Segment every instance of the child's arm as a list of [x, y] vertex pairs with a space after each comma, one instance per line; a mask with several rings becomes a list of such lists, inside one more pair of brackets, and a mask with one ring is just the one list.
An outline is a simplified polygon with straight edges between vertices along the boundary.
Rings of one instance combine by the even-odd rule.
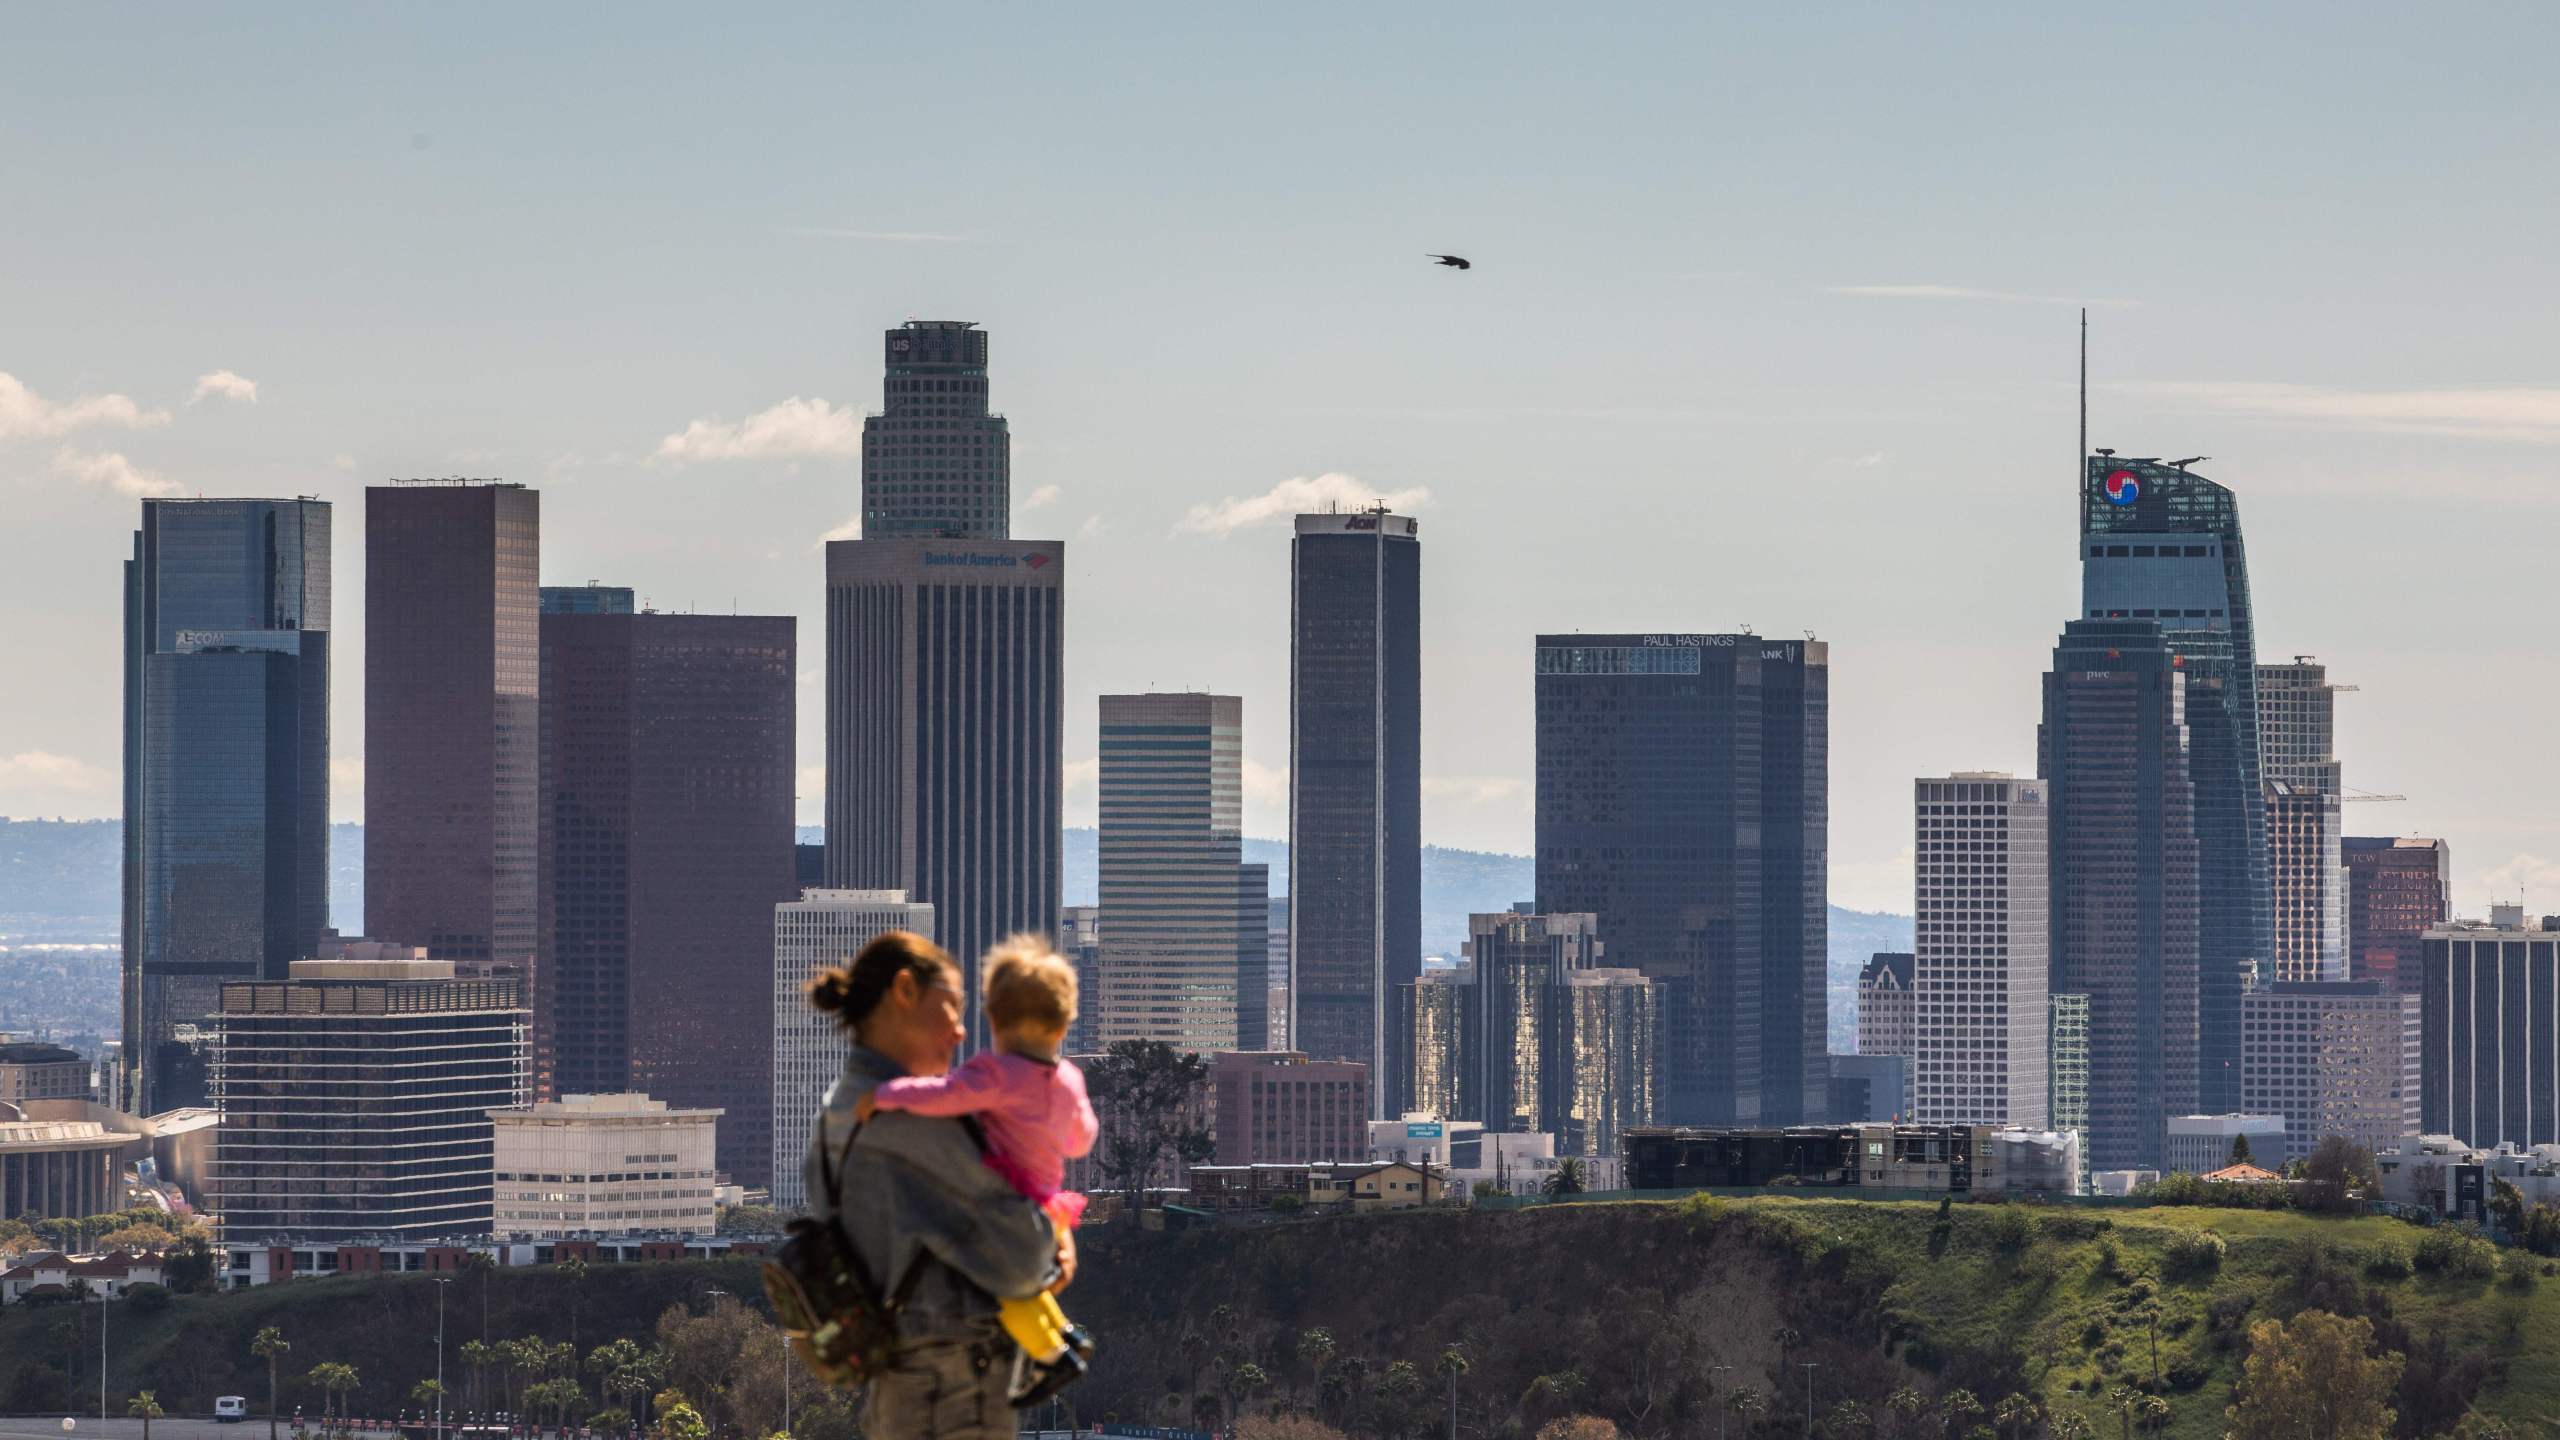
[[897, 1110], [920, 1115], [948, 1118], [1001, 1108], [1005, 1081], [1000, 1069], [983, 1054], [941, 1077], [901, 1077], [883, 1083], [870, 1092], [879, 1110]]
[[1072, 1114], [1068, 1118], [1068, 1139], [1072, 1142], [1061, 1147], [1067, 1158], [1082, 1158], [1090, 1153], [1098, 1137], [1099, 1125], [1080, 1071], [1071, 1061], [1061, 1061], [1061, 1069], [1074, 1077], [1068, 1088], [1073, 1100]]

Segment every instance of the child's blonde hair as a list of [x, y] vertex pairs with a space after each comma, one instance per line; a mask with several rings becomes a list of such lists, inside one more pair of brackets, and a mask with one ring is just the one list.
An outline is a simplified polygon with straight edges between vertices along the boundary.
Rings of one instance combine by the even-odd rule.
[[1078, 982], [1072, 966], [1038, 935], [1022, 934], [1005, 939], [988, 952], [984, 962], [983, 1003], [991, 1028], [1000, 1031], [1026, 1022], [1062, 1032], [1074, 1022], [1078, 1007]]

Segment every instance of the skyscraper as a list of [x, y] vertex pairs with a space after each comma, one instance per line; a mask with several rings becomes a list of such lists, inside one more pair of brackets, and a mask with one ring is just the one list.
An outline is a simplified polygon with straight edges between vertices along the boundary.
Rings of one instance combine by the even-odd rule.
[[2490, 924], [2463, 922], [2430, 929], [2422, 938], [2421, 1017], [2421, 1134], [2449, 1134], [2464, 1145], [2485, 1149], [2509, 1142], [2521, 1148], [2560, 1143], [2560, 1052], [2552, 1020], [2554, 997], [2560, 994], [2560, 932], [2544, 930], [2514, 909], [2498, 907]]
[[2449, 918], [2450, 847], [2441, 839], [2408, 837], [2346, 837], [2341, 847], [2348, 876], [2348, 950], [2351, 979], [2377, 979], [2405, 993], [2416, 994], [2422, 972], [2422, 935]]
[[[2305, 1158], [2322, 1139], [2341, 1135], [2377, 1152], [2420, 1130], [2419, 1052], [2422, 1032], [2420, 999], [2374, 981], [2278, 982], [2244, 995], [2243, 1113], [2285, 1117], [2285, 1160]], [[2278, 1157], [2259, 1156], [2257, 1162], [2274, 1169]]]
[[593, 583], [581, 586], [539, 586], [538, 591], [539, 611], [543, 614], [631, 614], [635, 612], [635, 591], [629, 587], [607, 586]]
[[[1556, 1119], [1550, 1126], [1558, 1155], [1617, 1156], [1623, 1130], [1655, 1123], [1659, 1097], [1662, 987], [1633, 968], [1580, 969], [1564, 975], [1556, 1006], [1565, 1047], [1550, 1083], [1556, 1088]], [[1819, 1107], [1828, 1109], [1828, 1057]]]
[[2334, 687], [2327, 682], [2325, 667], [2305, 655], [2288, 664], [2261, 664], [2256, 674], [2266, 802], [2273, 923], [2272, 979], [2278, 982], [2345, 980], [2346, 873], [2342, 858], [2340, 765], [2334, 755]]
[[1477, 1002], [1476, 970], [1472, 959], [1462, 959], [1455, 966], [1426, 968], [1419, 973], [1406, 1004], [1413, 1021], [1414, 1043], [1407, 1092], [1410, 1112], [1434, 1115], [1444, 1120], [1480, 1119], [1484, 1108], [1479, 1091], [1482, 1065], [1481, 1007]]
[[1104, 921], [1100, 947], [1100, 1044], [1152, 1038], [1196, 1053], [1267, 1048], [1263, 1014], [1267, 1001], [1267, 867], [1242, 865], [1241, 698], [1178, 692], [1100, 697], [1099, 898]]
[[286, 979], [224, 983], [210, 1089], [221, 1116], [206, 1197], [232, 1240], [451, 1236], [487, 1232], [492, 1220], [494, 1128], [489, 1112], [530, 1104], [529, 1021], [518, 978], [457, 979], [451, 962], [414, 958], [295, 960]]
[[[1057, 541], [890, 539], [835, 541], [828, 545], [826, 875], [831, 889], [905, 890], [913, 901], [935, 907], [940, 943], [961, 962], [974, 997], [980, 958], [993, 943], [1015, 932], [1051, 934], [1059, 922], [1062, 771], [1064, 546]], [[983, 1045], [983, 1018], [970, 1005], [971, 1035]]]
[[644, 1093], [683, 1109], [719, 1109], [718, 1162], [739, 1184], [764, 1186], [773, 1149], [770, 978], [775, 905], [797, 895], [794, 844], [796, 619], [785, 617], [555, 611], [541, 616], [541, 955], [535, 1011], [537, 1094]]
[[2047, 786], [1999, 772], [1963, 772], [1915, 782], [1915, 806], [1914, 1121], [1921, 1124], [2008, 1125], [2040, 1130], [2047, 1127], [2049, 930]]
[[539, 494], [516, 483], [418, 481], [367, 488], [365, 834], [366, 931], [377, 938], [426, 948], [465, 975], [530, 971], [539, 931]]
[[988, 335], [969, 321], [910, 321], [885, 333], [884, 410], [864, 421], [862, 536], [872, 539], [906, 536], [1002, 540], [1009, 537], [1009, 433], [1005, 418], [988, 411]]
[[2038, 768], [2048, 787], [2052, 990], [2086, 997], [2088, 1151], [2093, 1169], [2159, 1167], [2164, 1152], [2166, 1116], [2194, 1112], [2198, 1070], [2198, 865], [2182, 665], [2152, 620], [2082, 620], [2066, 625], [2045, 680]]
[[292, 961], [314, 954], [327, 916], [332, 509], [320, 500], [146, 500], [126, 573], [124, 734], [123, 1090], [143, 1112], [205, 1103], [204, 1049], [186, 1038], [219, 1009], [219, 985], [226, 979], [282, 979]]
[[2159, 460], [2096, 455], [2086, 457], [2082, 489], [2083, 614], [2087, 619], [2148, 621], [2183, 661], [2199, 883], [2199, 1095], [2206, 1111], [2227, 1112], [2238, 1104], [2240, 996], [2249, 977], [2269, 964], [2274, 946], [2250, 595], [2236, 497], [2226, 487]]
[[770, 1169], [773, 1204], [789, 1213], [807, 1204], [802, 1169], [816, 1117], [826, 1093], [843, 1069], [849, 1042], [832, 1018], [809, 1005], [805, 985], [821, 967], [848, 964], [872, 939], [896, 929], [932, 938], [936, 924], [932, 906], [909, 903], [903, 892], [808, 889], [796, 900], [772, 906], [771, 1062], [772, 1112]]
[[1874, 952], [1857, 977], [1856, 1053], [1863, 1056], [1904, 1058], [1905, 1091], [1890, 1104], [1893, 1115], [1910, 1115], [1914, 1098], [1910, 1063], [1916, 1056], [1915, 956], [1908, 952]]
[[1411, 1046], [1409, 1017], [1400, 1016], [1399, 990], [1413, 982], [1420, 964], [1420, 786], [1419, 547], [1415, 520], [1379, 510], [1298, 516], [1292, 554], [1290, 849], [1290, 1040], [1300, 1051], [1318, 1060], [1349, 1060], [1367, 1064], [1374, 1118], [1396, 1118], [1403, 1112]]
[[1536, 653], [1536, 908], [1543, 913], [1593, 913], [1614, 961], [1663, 983], [1662, 1114], [1668, 1124], [1786, 1125], [1819, 1119], [1826, 1106], [1827, 646], [1819, 640], [1765, 640], [1753, 634], [1540, 635]]

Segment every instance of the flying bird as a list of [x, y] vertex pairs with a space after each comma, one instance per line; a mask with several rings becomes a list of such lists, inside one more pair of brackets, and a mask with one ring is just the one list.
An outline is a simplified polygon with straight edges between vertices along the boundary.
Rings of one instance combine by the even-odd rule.
[[1435, 254], [1431, 256], [1438, 265], [1467, 271], [1472, 268], [1470, 261], [1464, 257], [1453, 255]]

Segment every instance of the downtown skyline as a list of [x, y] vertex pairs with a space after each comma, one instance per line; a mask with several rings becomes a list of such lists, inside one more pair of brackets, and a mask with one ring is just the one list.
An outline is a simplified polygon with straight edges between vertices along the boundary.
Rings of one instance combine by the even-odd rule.
[[[2201, 120], [2075, 119], [2070, 157], [2022, 139], [1967, 162], [1918, 155], [1922, 137], [1984, 139], [1987, 117], [1952, 99], [1912, 98], [1913, 136], [1873, 140], [1920, 179], [1978, 188], [1995, 157], [2052, 179], [2108, 176], [2118, 221], [2060, 214], [1995, 236], [1919, 194], [1857, 199], [1818, 183], [1789, 205], [1755, 165], [1812, 159], [1836, 138], [1806, 102], [1769, 96], [1683, 101], [1661, 65], [1542, 142], [1496, 103], [1529, 91], [1515, 71], [1453, 97], [1460, 118], [1515, 148], [1518, 164], [1463, 163], [1411, 200], [1363, 193], [1364, 168], [1324, 182], [1310, 170], [1361, 133], [1319, 116], [1245, 126], [1257, 175], [1309, 211], [1237, 237], [1255, 212], [1227, 182], [1147, 192], [1171, 141], [1103, 169], [1142, 229], [1105, 254], [1095, 220], [1037, 182], [986, 199], [909, 157], [721, 195], [733, 214], [687, 224], [654, 249], [617, 239], [589, 280], [547, 300], [521, 287], [570, 264], [570, 235], [508, 181], [578, 137], [540, 136], [521, 160], [498, 156], [493, 122], [419, 99], [357, 105], [362, 163], [298, 136], [278, 173], [337, 174], [370, 205], [493, 186], [494, 214], [450, 268], [495, 267], [487, 296], [459, 295], [416, 239], [339, 221], [286, 240], [294, 203], [198, 235], [214, 273], [167, 278], [177, 317], [149, 324], [97, 268], [151, 253], [127, 238], [94, 257], [0, 239], [11, 269], [62, 281], [65, 297], [9, 292], [18, 327], [0, 361], [1, 607], [19, 621], [7, 672], [29, 700], [0, 721], [0, 813], [97, 816], [116, 810], [108, 592], [95, 581], [130, 529], [133, 487], [333, 500], [394, 475], [502, 475], [544, 490], [544, 580], [632, 583], [659, 608], [797, 615], [817, 633], [813, 545], [858, 509], [860, 416], [873, 407], [872, 337], [910, 314], [975, 318], [1004, 338], [992, 407], [1013, 424], [1013, 533], [1077, 544], [1079, 607], [1067, 651], [1067, 823], [1091, 823], [1096, 695], [1192, 687], [1242, 696], [1247, 834], [1285, 836], [1286, 516], [1226, 529], [1291, 477], [1345, 473], [1332, 498], [1395, 498], [1430, 526], [1433, 582], [1425, 589], [1423, 839], [1528, 854], [1533, 776], [1526, 718], [1531, 637], [1565, 629], [1809, 627], [1835, 647], [1832, 899], [1907, 911], [1908, 785], [1960, 764], [2032, 772], [2036, 684], [2072, 577], [2057, 552], [2070, 517], [2071, 309], [2093, 303], [2093, 446], [2212, 459], [2249, 513], [2260, 652], [2315, 655], [2361, 692], [2339, 704], [2347, 785], [2410, 795], [2350, 812], [2348, 829], [2452, 842], [2458, 912], [2560, 884], [2560, 834], [2524, 806], [2497, 813], [2534, 773], [2508, 728], [2467, 713], [2440, 719], [2445, 687], [2494, 665], [2523, 694], [2560, 691], [2560, 667], [2537, 652], [2530, 543], [2556, 413], [2520, 241], [2487, 227], [2499, 154], [2548, 127], [2541, 111], [2427, 179], [2431, 90], [2388, 97], [2357, 168], [2305, 161], [2321, 132], [2307, 118], [2273, 126], [2261, 155], [2211, 162]], [[1761, 128], [1671, 172], [1744, 219], [1702, 228], [1699, 201], [1608, 189], [1624, 161], [1563, 165], [1566, 141], [1624, 135], [1649, 110], [1732, 138], [1742, 98], [1763, 106]], [[2271, 38], [2234, 22], [2237, 55], [2196, 57], [2197, 34], [2127, 37], [2118, 63], [2188, 66], [2184, 82], [2237, 90], [2250, 46]], [[1526, 210], [1565, 199], [1624, 205], [1641, 232], [1601, 247]], [[358, 687], [339, 685], [337, 818], [361, 814]], [[818, 667], [803, 653], [800, 817], [817, 819]], [[1004, 133], [1034, 155], [1136, 117], [1111, 101], [1079, 107], [1063, 136]], [[1845, 79], [1873, 78], [1906, 19], [1881, 20], [1841, 56]], [[361, 635], [356, 529], [337, 536], [341, 636]], [[227, 175], [259, 195], [265, 170], [185, 142], [200, 163], [177, 198]], [[2460, 275], [2416, 258], [2465, 217], [2484, 221]], [[75, 166], [31, 176], [37, 202], [72, 208], [98, 192]], [[101, 172], [144, 143], [131, 121], [71, 147]], [[628, 294], [674, 293], [648, 344], [618, 315]], [[1626, 32], [1576, 37], [1559, 63], [1639, 53]], [[1898, 200], [1914, 223], [1885, 238], [1837, 223]], [[1203, 272], [1148, 277], [1203, 242], [1239, 248]], [[310, 274], [299, 294], [272, 262], [235, 262], [262, 237]], [[2325, 89], [2385, 61], [2324, 47]], [[2295, 172], [2282, 216], [2247, 191], [2282, 166]], [[2280, 108], [2309, 94], [2295, 74], [2248, 77]], [[2416, 187], [2434, 218], [2361, 211]], [[1468, 275], [1425, 273], [1424, 249], [1473, 253]], [[2070, 92], [2060, 81], [2019, 77], [2022, 110]], [[1518, 720], [1460, 704], [1480, 675]], [[1378, 339], [1374, 355], [1327, 358], [1349, 329]], [[299, 43], [323, 52], [356, 40], [316, 21]], [[23, 93], [76, 118], [84, 103], [32, 82]], [[312, 306], [357, 300], [366, 336]], [[1638, 314], [1604, 350], [1591, 315]], [[616, 384], [569, 378], [610, 349]], [[333, 270], [301, 247], [334, 240], [351, 259]], [[1381, 61], [1350, 57], [1351, 83], [1384, 82]], [[2208, 243], [2176, 217], [2221, 207]], [[1682, 153], [1663, 134], [1630, 145], [1657, 160]], [[647, 215], [637, 194], [612, 194], [610, 217]], [[1425, 39], [1391, 27], [1382, 60]], [[1748, 38], [1804, 43], [1765, 19]], [[1709, 53], [1702, 74], [1728, 76], [1735, 57]]]

